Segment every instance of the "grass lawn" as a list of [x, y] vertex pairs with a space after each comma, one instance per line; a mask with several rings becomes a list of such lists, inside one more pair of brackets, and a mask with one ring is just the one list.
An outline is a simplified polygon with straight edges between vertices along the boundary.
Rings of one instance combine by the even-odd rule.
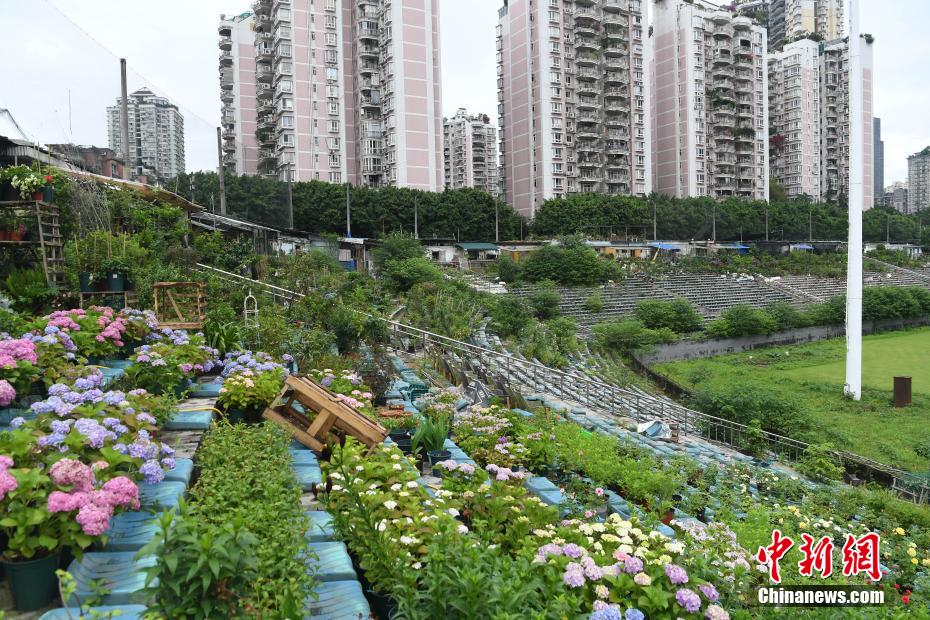
[[[930, 438], [930, 327], [868, 336], [863, 339], [863, 399], [859, 403], [846, 399], [843, 394], [845, 375], [845, 342], [843, 338], [789, 347], [777, 347], [704, 359], [658, 364], [655, 368], [689, 388], [722, 386], [735, 381], [749, 385], [756, 384], [799, 397], [812, 415], [817, 435], [839, 448], [906, 469], [927, 472], [930, 462], [914, 454], [913, 448], [919, 441]], [[911, 375], [914, 405], [900, 410], [892, 407], [892, 382], [895, 375]]]

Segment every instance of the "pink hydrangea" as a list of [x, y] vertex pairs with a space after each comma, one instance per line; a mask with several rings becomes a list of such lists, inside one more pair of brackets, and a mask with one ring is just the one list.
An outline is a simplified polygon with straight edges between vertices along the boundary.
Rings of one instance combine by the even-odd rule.
[[108, 499], [111, 505], [138, 509], [140, 505], [139, 500], [139, 492], [138, 487], [132, 480], [125, 476], [119, 476], [106, 482], [103, 486], [103, 491], [108, 493]]
[[6, 494], [18, 488], [18, 481], [9, 473], [8, 469], [13, 466], [14, 462], [9, 456], [3, 455], [0, 458], [0, 501], [6, 496]]
[[15, 390], [11, 384], [5, 379], [0, 379], [0, 406], [7, 406], [13, 402], [17, 395]]
[[50, 469], [50, 476], [54, 484], [61, 486], [74, 485], [72, 490], [80, 492], [91, 492], [93, 484], [93, 473], [90, 467], [74, 459], [63, 459], [54, 463]]
[[113, 508], [109, 503], [103, 502], [99, 504], [92, 500], [83, 505], [79, 510], [75, 519], [81, 526], [84, 533], [93, 536], [100, 536], [108, 530], [113, 512]]
[[17, 361], [22, 360], [35, 364], [37, 361], [36, 347], [32, 341], [23, 339], [10, 339], [0, 341], [0, 356], [6, 355]]
[[90, 500], [90, 494], [85, 492], [77, 492], [69, 493], [58, 491], [54, 491], [48, 496], [47, 507], [48, 511], [52, 513], [69, 512], [80, 509]]

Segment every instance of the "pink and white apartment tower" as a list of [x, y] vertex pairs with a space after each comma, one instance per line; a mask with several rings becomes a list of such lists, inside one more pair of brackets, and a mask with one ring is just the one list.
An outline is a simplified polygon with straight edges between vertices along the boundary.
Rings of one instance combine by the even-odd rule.
[[317, 180], [375, 187], [389, 185], [435, 191], [443, 189], [443, 168], [439, 23], [439, 0], [255, 0], [251, 12], [235, 18], [222, 17], [220, 27], [220, 74], [224, 129], [224, 165], [239, 174], [259, 174], [283, 180]]

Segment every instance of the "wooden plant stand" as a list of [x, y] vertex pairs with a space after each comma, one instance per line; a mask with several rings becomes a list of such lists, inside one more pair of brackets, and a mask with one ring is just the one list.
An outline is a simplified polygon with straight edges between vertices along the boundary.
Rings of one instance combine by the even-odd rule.
[[153, 285], [154, 310], [161, 327], [167, 327], [175, 329], [202, 329], [205, 318], [204, 282], [160, 282]]
[[[341, 437], [352, 435], [371, 450], [386, 438], [387, 430], [348, 405], [323, 387], [306, 377], [292, 376], [287, 377], [284, 387], [278, 397], [263, 413], [263, 417], [281, 427], [299, 442], [313, 450], [322, 451], [329, 442], [337, 441]], [[302, 405], [303, 411], [294, 407], [295, 401]], [[310, 421], [309, 412], [315, 412], [316, 416]]]

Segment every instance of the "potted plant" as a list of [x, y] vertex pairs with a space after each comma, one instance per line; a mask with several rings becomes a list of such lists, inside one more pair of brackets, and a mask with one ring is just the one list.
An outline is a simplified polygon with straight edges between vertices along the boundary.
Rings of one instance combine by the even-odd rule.
[[430, 471], [433, 465], [451, 457], [451, 452], [443, 448], [448, 435], [448, 422], [442, 418], [434, 419], [428, 417], [421, 421], [414, 434], [411, 441], [411, 450], [414, 455], [422, 453], [424, 471]]
[[127, 258], [124, 254], [114, 254], [104, 261], [102, 268], [102, 272], [106, 277], [108, 290], [114, 292], [121, 292], [125, 290], [125, 285], [126, 277], [129, 272], [129, 264]]
[[27, 231], [26, 226], [22, 223], [15, 223], [9, 231], [10, 240], [15, 241], [21, 241], [25, 239]]
[[11, 184], [19, 193], [21, 199], [26, 200], [31, 199], [37, 201], [43, 200], [44, 187], [47, 183], [46, 176], [31, 170], [26, 171], [17, 171], [10, 179]]
[[277, 396], [284, 384], [285, 373], [283, 367], [277, 366], [270, 370], [258, 372], [248, 369], [237, 372], [226, 377], [220, 390], [220, 394], [217, 402], [224, 407], [229, 422], [259, 422], [264, 410]]
[[396, 417], [384, 418], [383, 423], [389, 432], [389, 436], [406, 455], [412, 453], [412, 435], [418, 425], [418, 419], [412, 415], [407, 415]]

